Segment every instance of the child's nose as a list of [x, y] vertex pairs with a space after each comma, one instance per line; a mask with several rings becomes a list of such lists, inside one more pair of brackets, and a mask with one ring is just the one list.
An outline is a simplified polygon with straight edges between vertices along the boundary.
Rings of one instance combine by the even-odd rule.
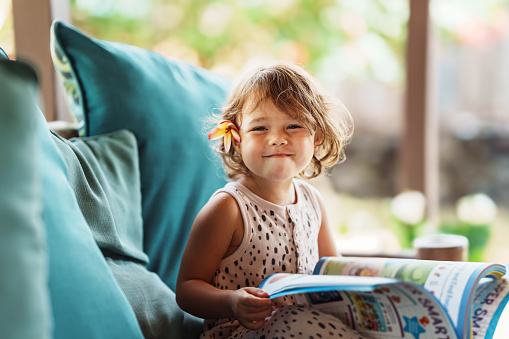
[[271, 139], [271, 145], [278, 146], [287, 144], [287, 140], [283, 134], [274, 134]]

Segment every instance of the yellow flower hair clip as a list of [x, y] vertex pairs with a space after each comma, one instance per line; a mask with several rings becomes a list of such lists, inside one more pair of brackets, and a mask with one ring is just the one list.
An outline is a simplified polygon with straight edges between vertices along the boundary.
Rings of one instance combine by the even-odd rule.
[[229, 152], [232, 142], [232, 137], [235, 141], [240, 142], [241, 140], [240, 135], [237, 126], [228, 120], [224, 120], [219, 122], [217, 127], [213, 128], [208, 134], [208, 140], [214, 140], [224, 136], [224, 147], [226, 152]]

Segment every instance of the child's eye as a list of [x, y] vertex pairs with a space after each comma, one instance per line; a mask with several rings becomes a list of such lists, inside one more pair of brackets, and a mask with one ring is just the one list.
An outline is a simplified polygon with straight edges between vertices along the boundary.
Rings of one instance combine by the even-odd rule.
[[262, 131], [267, 130], [267, 128], [262, 126], [257, 126], [259, 127], [255, 127], [251, 130], [254, 131]]
[[300, 125], [294, 124], [290, 125], [289, 124], [288, 129], [297, 129], [304, 128]]

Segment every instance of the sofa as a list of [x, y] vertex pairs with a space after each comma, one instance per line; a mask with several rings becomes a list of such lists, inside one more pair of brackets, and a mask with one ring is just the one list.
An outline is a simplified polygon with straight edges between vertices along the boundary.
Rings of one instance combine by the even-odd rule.
[[70, 139], [63, 138], [49, 128], [38, 100], [37, 70], [29, 62], [9, 60], [0, 48], [0, 245], [0, 337], [12, 339], [47, 338], [198, 338], [202, 330], [202, 320], [183, 312], [176, 304], [174, 290], [182, 253], [194, 218], [213, 192], [227, 182], [219, 159], [214, 155], [203, 127], [205, 119], [222, 105], [231, 85], [230, 80], [199, 67], [169, 59], [135, 46], [98, 40], [62, 21], [55, 21], [51, 28], [51, 53], [55, 68], [62, 82], [80, 136]]

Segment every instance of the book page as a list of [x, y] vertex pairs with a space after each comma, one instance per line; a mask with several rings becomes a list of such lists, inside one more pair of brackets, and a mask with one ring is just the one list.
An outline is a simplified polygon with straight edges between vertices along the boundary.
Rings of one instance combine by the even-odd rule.
[[387, 338], [452, 339], [457, 337], [451, 321], [447, 314], [440, 306], [438, 301], [420, 286], [404, 282], [400, 282], [380, 286], [374, 290], [361, 292], [355, 291], [321, 291], [312, 293], [298, 294], [297, 299], [300, 304], [310, 305], [324, 312], [332, 314], [338, 317], [346, 324], [357, 331], [365, 337], [382, 339]]
[[297, 274], [274, 273], [263, 280], [259, 287], [268, 293], [271, 299], [286, 295], [309, 292], [341, 290], [372, 291], [380, 285], [398, 282], [399, 280], [391, 278], [376, 277], [374, 278], [347, 276], [324, 276]]
[[495, 333], [496, 326], [509, 299], [509, 278], [505, 277], [503, 279], [499, 280], [488, 278], [483, 278], [479, 284], [478, 292], [475, 298], [472, 316], [472, 339], [491, 339]]
[[272, 298], [290, 294], [297, 294], [297, 300], [299, 304], [309, 305], [336, 316], [343, 320], [345, 324], [367, 337], [378, 338], [405, 338], [436, 339], [457, 338], [453, 324], [447, 313], [440, 305], [439, 301], [421, 286], [391, 278], [375, 277], [365, 277], [330, 275], [309, 275], [276, 273], [266, 278], [259, 287], [270, 294]]
[[473, 301], [475, 289], [480, 279], [489, 274], [502, 275], [506, 272], [504, 266], [485, 263], [453, 262], [447, 262], [407, 259], [375, 258], [327, 258], [318, 264], [316, 274], [353, 275], [393, 277], [404, 281], [413, 282], [423, 286], [433, 294], [446, 308], [456, 328], [460, 338], [469, 338], [470, 327], [472, 323], [472, 310], [470, 306]]

